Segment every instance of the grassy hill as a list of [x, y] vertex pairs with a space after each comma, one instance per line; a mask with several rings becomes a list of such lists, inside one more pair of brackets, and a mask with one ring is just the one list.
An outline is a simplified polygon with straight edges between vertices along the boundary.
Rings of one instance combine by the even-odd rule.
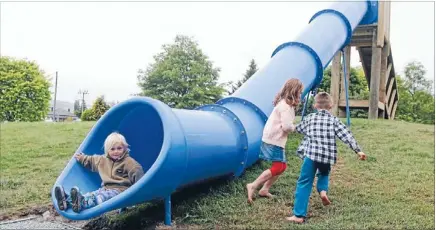
[[[246, 203], [245, 184], [255, 179], [260, 172], [269, 167], [268, 163], [259, 163], [250, 168], [241, 178], [234, 180], [218, 180], [184, 190], [173, 197], [173, 219], [175, 227], [188, 228], [289, 228], [332, 229], [345, 228], [350, 229], [385, 228], [383, 229], [404, 228], [434, 229], [434, 148], [434, 126], [382, 120], [376, 121], [352, 119], [352, 131], [368, 157], [367, 161], [358, 161], [356, 156], [344, 144], [339, 144], [339, 163], [333, 167], [331, 176], [330, 197], [333, 205], [323, 207], [314, 189], [311, 197], [308, 222], [303, 225], [296, 225], [285, 222], [283, 218], [291, 213], [296, 182], [298, 178], [301, 162], [294, 153], [302, 136], [295, 134], [290, 135], [287, 147], [288, 169], [270, 191], [277, 196], [273, 199], [257, 199], [252, 207]], [[1, 177], [0, 216], [37, 205], [46, 205], [50, 203], [50, 190], [57, 177], [94, 123], [90, 122], [78, 123], [13, 123], [1, 124], [0, 137], [1, 150], [0, 171]], [[86, 227], [91, 228], [100, 228], [104, 226], [113, 229], [120, 229], [161, 226], [165, 215], [162, 202], [155, 202], [139, 205], [122, 215], [109, 214], [92, 220]]]

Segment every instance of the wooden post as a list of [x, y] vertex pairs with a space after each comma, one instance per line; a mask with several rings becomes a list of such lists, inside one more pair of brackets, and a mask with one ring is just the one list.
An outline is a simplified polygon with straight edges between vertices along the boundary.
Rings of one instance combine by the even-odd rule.
[[[344, 49], [345, 58], [346, 68], [346, 76], [344, 76], [344, 73], [342, 69], [340, 83], [341, 87], [340, 94], [340, 101], [346, 101], [345, 87], [344, 82], [344, 77], [346, 77], [348, 84], [348, 88], [350, 84], [350, 63], [351, 57], [350, 59], [351, 53], [351, 48], [350, 46], [346, 46]], [[346, 117], [346, 108], [343, 108], [339, 110], [339, 117]]]
[[[380, 75], [379, 94], [379, 101], [386, 105], [387, 101], [386, 100], [386, 80], [388, 76], [387, 75], [387, 66], [389, 51], [389, 44], [385, 44], [382, 49], [381, 64]], [[385, 109], [384, 109], [380, 115], [380, 118], [384, 118], [385, 116], [385, 111], [387, 107], [388, 106], [384, 106]]]
[[381, 54], [381, 48], [377, 47], [377, 33], [378, 32], [374, 31], [373, 38], [372, 50], [371, 69], [370, 92], [370, 102], [368, 115], [368, 119], [377, 119], [378, 117], [378, 113], [379, 91], [380, 80]]
[[331, 73], [331, 80], [330, 93], [332, 97], [333, 102], [332, 113], [336, 117], [338, 113], [339, 97], [340, 78], [341, 70], [341, 61], [340, 63], [341, 57], [341, 53], [339, 50], [335, 55], [332, 62]]
[[385, 21], [386, 20], [385, 5], [386, 3], [383, 1], [379, 1], [378, 4], [378, 13], [377, 32], [377, 36], [376, 41], [377, 47], [383, 47], [384, 45], [384, 40], [386, 28]]

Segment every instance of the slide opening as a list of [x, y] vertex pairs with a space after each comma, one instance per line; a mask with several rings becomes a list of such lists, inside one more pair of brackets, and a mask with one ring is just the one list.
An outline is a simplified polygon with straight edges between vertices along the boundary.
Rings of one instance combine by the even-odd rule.
[[[130, 155], [132, 157], [142, 165], [144, 172], [146, 172], [155, 162], [162, 148], [164, 137], [164, 132], [162, 120], [155, 108], [144, 101], [134, 101], [119, 106], [112, 109], [99, 121], [89, 139], [83, 147], [83, 152], [89, 154], [104, 154], [104, 142], [107, 136], [112, 132], [118, 132], [124, 135], [129, 145]], [[98, 186], [102, 182], [98, 182]], [[111, 119], [105, 119], [107, 117]]]

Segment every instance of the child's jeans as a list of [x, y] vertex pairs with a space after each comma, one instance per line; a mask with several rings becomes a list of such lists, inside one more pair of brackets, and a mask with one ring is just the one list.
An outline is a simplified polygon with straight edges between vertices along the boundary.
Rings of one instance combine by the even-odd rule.
[[[100, 188], [100, 189], [90, 192], [83, 194], [83, 204], [82, 209], [86, 209], [91, 208], [104, 202], [114, 197], [120, 193], [117, 189], [112, 189]], [[67, 200], [70, 205], [72, 201], [70, 195]]]
[[313, 161], [305, 156], [301, 169], [300, 176], [297, 183], [293, 213], [297, 217], [301, 218], [306, 217], [309, 200], [311, 193], [316, 171], [319, 171], [317, 175], [318, 179], [317, 184], [317, 191], [328, 191], [329, 182], [330, 164], [324, 164]]

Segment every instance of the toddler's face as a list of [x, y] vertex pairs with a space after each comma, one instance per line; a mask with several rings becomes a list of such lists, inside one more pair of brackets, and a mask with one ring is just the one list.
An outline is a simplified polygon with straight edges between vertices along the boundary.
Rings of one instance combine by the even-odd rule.
[[119, 159], [123, 154], [125, 151], [125, 147], [120, 143], [115, 143], [108, 151], [110, 157], [115, 160]]

